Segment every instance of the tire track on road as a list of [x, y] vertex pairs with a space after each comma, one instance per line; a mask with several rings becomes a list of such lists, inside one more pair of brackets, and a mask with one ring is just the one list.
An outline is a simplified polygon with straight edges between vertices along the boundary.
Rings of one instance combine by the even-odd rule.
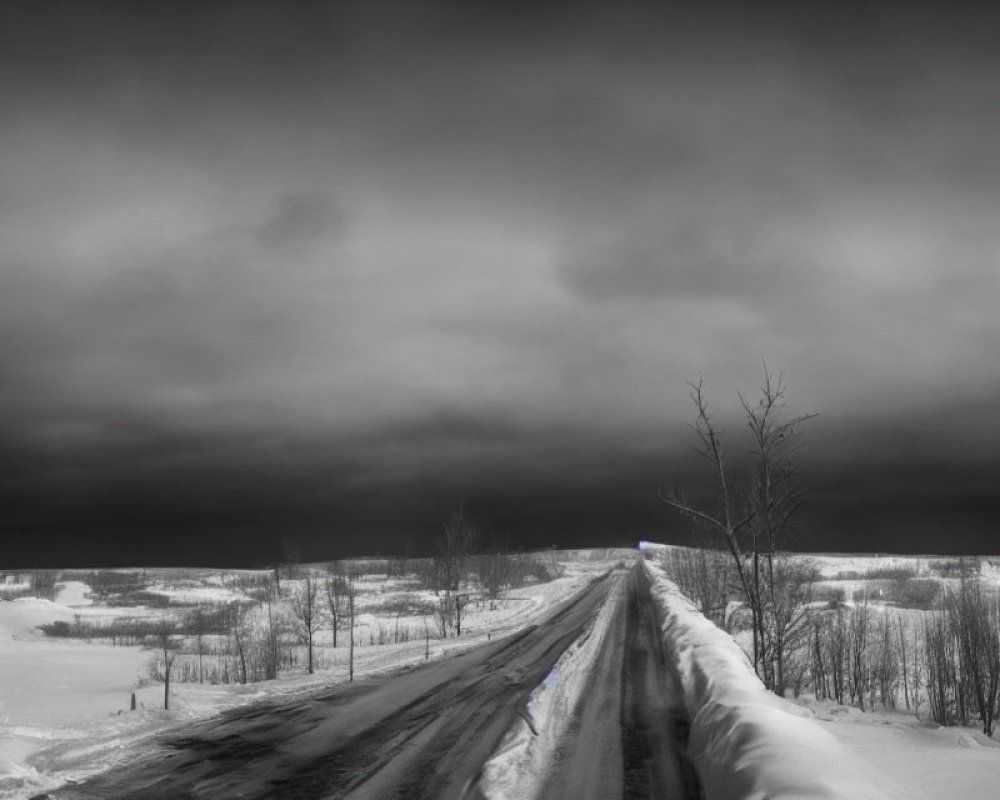
[[284, 800], [323, 798], [461, 798], [475, 782], [483, 765], [534, 689], [569, 645], [579, 637], [599, 611], [616, 579], [607, 574], [559, 608], [546, 621], [513, 635], [444, 660], [403, 671], [390, 678], [331, 689], [302, 700], [272, 702], [227, 713], [222, 718], [192, 727], [187, 735], [162, 739], [159, 759], [113, 770], [47, 795], [54, 800], [224, 800], [280, 797]]

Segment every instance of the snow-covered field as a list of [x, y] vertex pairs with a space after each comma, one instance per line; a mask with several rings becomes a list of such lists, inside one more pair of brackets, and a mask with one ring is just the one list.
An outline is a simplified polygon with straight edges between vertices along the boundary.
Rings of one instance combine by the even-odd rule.
[[956, 798], [985, 798], [1000, 795], [1000, 742], [990, 739], [974, 728], [940, 727], [919, 721], [911, 714], [878, 710], [867, 712], [828, 701], [820, 703], [803, 699], [803, 705], [812, 711], [820, 725], [841, 743], [867, 762], [875, 765], [884, 779], [896, 788], [895, 796], [909, 800], [942, 800]]
[[[764, 690], [737, 641], [700, 615], [654, 563], [648, 561], [668, 652], [676, 657], [691, 718], [691, 757], [699, 772], [707, 800], [746, 798], [889, 798], [925, 800], [995, 796], [1000, 782], [1000, 745], [972, 728], [941, 728], [902, 711], [866, 711], [804, 695], [796, 700], [779, 698]], [[163, 686], [147, 678], [151, 650], [45, 636], [37, 626], [57, 622], [165, 615], [170, 609], [95, 604], [86, 583], [74, 580], [59, 583], [55, 602], [28, 597], [0, 602], [0, 798], [24, 798], [142, 755], [144, 743], [166, 729], [260, 699], [309, 691], [347, 679], [347, 647], [332, 648], [321, 630], [322, 668], [310, 676], [301, 668], [284, 669], [277, 680], [245, 684], [173, 683], [170, 712], [162, 709]], [[481, 788], [493, 799], [528, 797], [538, 790], [571, 711], [593, 675], [595, 658], [611, 627], [613, 603], [610, 598], [591, 629], [564, 653], [547, 679], [534, 691], [529, 707], [538, 737], [519, 720], [487, 766]], [[632, 557], [629, 551], [558, 553], [563, 576], [509, 590], [499, 602], [470, 602], [461, 638], [431, 638], [430, 658], [438, 658], [533, 624], [599, 574]], [[398, 597], [430, 601], [434, 593], [416, 589], [411, 581], [370, 577], [359, 585], [355, 674], [361, 679], [424, 660], [426, 643], [422, 636], [385, 644], [376, 642], [396, 625], [422, 627], [427, 618], [386, 611]], [[897, 568], [946, 583], [939, 574], [943, 558], [804, 555], [818, 570], [823, 584], [847, 589], [847, 595], [873, 581], [868, 575]], [[212, 574], [201, 578], [154, 584], [148, 591], [185, 605], [231, 601], [239, 592]], [[1000, 584], [1000, 565], [984, 559], [980, 575], [986, 585]], [[137, 695], [138, 711], [128, 711], [132, 691]]]
[[[163, 609], [105, 607], [94, 605], [82, 581], [60, 583], [55, 602], [28, 597], [0, 603], [0, 798], [22, 798], [86, 776], [135, 755], [146, 739], [168, 728], [266, 697], [299, 693], [347, 680], [347, 647], [327, 648], [323, 668], [310, 676], [301, 668], [282, 671], [277, 680], [256, 683], [216, 685], [172, 682], [170, 711], [163, 711], [163, 686], [146, 677], [151, 650], [46, 636], [36, 626], [59, 621], [165, 614]], [[563, 576], [510, 589], [497, 603], [471, 603], [463, 620], [462, 638], [430, 638], [430, 658], [440, 658], [533, 624], [623, 558], [622, 551], [594, 551], [556, 554]], [[399, 594], [414, 595], [412, 586], [383, 580], [361, 587], [356, 628], [355, 677], [361, 679], [425, 660], [425, 638], [370, 646], [378, 631], [392, 630], [397, 621], [407, 625], [407, 617], [380, 616], [379, 608]], [[150, 591], [161, 592], [182, 603], [231, 600], [232, 590], [213, 585], [206, 575], [205, 586], [155, 587]], [[132, 692], [136, 692], [137, 712], [128, 711]], [[423, 630], [423, 618], [409, 621]]]

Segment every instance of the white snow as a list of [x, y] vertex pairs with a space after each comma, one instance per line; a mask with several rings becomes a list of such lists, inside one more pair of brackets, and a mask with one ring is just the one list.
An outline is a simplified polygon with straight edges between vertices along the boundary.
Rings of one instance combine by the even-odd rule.
[[[171, 711], [162, 711], [163, 684], [149, 684], [145, 676], [151, 652], [137, 647], [112, 647], [103, 643], [44, 637], [37, 625], [80, 618], [169, 614], [169, 610], [88, 606], [84, 582], [59, 583], [56, 602], [34, 598], [0, 601], [0, 799], [25, 797], [95, 773], [128, 758], [141, 758], [143, 745], [156, 732], [269, 696], [298, 694], [348, 680], [346, 638], [336, 650], [325, 648], [325, 668], [309, 676], [302, 669], [283, 672], [277, 680], [254, 684], [216, 686], [174, 682], [171, 687]], [[464, 621], [462, 638], [430, 639], [430, 658], [441, 658], [535, 623], [563, 600], [612, 567], [621, 554], [608, 552], [603, 559], [568, 560], [569, 554], [558, 554], [564, 576], [512, 590], [491, 610], [488, 603], [471, 605]], [[359, 629], [354, 671], [358, 680], [425, 660], [424, 639], [370, 647]], [[218, 603], [231, 593], [215, 584], [200, 589], [196, 586], [157, 587], [178, 598]], [[371, 590], [385, 596], [404, 587], [371, 582]], [[133, 690], [140, 707], [134, 714], [128, 710]], [[387, 628], [396, 621], [384, 616], [380, 620]], [[422, 630], [422, 617], [410, 621]], [[365, 621], [377, 625], [376, 616]]]
[[526, 800], [538, 797], [543, 787], [546, 775], [553, 762], [557, 747], [571, 720], [573, 711], [591, 678], [597, 656], [606, 638], [622, 587], [620, 582], [610, 593], [591, 627], [563, 653], [549, 674], [530, 696], [527, 707], [538, 734], [532, 734], [526, 722], [518, 721], [513, 725], [490, 760], [485, 764], [479, 786], [487, 800]]
[[60, 620], [69, 622], [75, 617], [74, 611], [60, 604], [36, 598], [23, 598], [0, 603], [0, 797], [21, 797], [23, 789], [45, 785], [36, 771], [23, 765], [31, 753], [60, 739], [83, 736], [75, 725], [104, 717], [112, 710], [128, 706], [131, 691], [148, 655], [135, 648], [119, 648], [70, 640], [45, 639], [36, 629], [38, 625]]
[[830, 701], [803, 700], [798, 701], [811, 709], [819, 723], [842, 744], [878, 766], [885, 779], [899, 787], [902, 795], [911, 800], [951, 800], [955, 798], [983, 798], [996, 796], [1000, 769], [1000, 742], [990, 739], [977, 730], [957, 727], [945, 728], [915, 718], [911, 713], [883, 711], [865, 712]]
[[[0, 641], [19, 640], [36, 636], [38, 625], [59, 621], [71, 622], [74, 617], [74, 612], [66, 606], [47, 600], [31, 597], [27, 597], [8, 601], [0, 601]], [[9, 646], [3, 648], [0, 652], [11, 650]]]
[[80, 581], [66, 581], [56, 583], [57, 590], [55, 599], [58, 604], [69, 607], [80, 607], [92, 605], [93, 600], [88, 596], [91, 590], [89, 585]]
[[161, 595], [167, 597], [171, 603], [180, 605], [215, 604], [223, 604], [245, 599], [243, 595], [226, 588], [215, 586], [167, 587], [160, 585], [154, 585], [145, 590], [151, 594]]
[[800, 556], [815, 566], [824, 578], [835, 578], [846, 573], [853, 573], [862, 578], [873, 570], [880, 569], [907, 569], [919, 574], [927, 574], [934, 557], [899, 555], [885, 555], [819, 554], [808, 553]]
[[904, 796], [896, 794], [874, 766], [816, 722], [809, 711], [765, 690], [736, 642], [697, 611], [660, 569], [646, 561], [653, 585], [653, 595], [659, 607], [667, 650], [676, 654], [690, 720], [690, 756], [698, 772], [706, 800], [775, 800], [779, 798], [876, 799]]

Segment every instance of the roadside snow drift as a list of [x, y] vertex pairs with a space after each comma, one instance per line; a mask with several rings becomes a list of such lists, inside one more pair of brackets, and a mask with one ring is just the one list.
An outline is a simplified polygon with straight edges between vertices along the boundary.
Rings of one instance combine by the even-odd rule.
[[557, 756], [556, 751], [572, 720], [573, 712], [591, 681], [595, 680], [594, 671], [598, 656], [613, 623], [622, 589], [621, 581], [612, 588], [601, 610], [590, 627], [564, 652], [545, 679], [533, 691], [527, 703], [527, 711], [538, 734], [531, 731], [526, 723], [519, 720], [513, 724], [495, 753], [484, 766], [479, 788], [486, 800], [523, 800], [540, 797], [547, 775]]
[[652, 583], [653, 595], [661, 617], [667, 652], [676, 656], [690, 722], [690, 757], [698, 772], [706, 800], [776, 800], [780, 798], [819, 798], [831, 800], [877, 800], [894, 797], [873, 765], [863, 761], [815, 721], [809, 711], [766, 691], [743, 652], [731, 637], [699, 613], [657, 566], [645, 561]]

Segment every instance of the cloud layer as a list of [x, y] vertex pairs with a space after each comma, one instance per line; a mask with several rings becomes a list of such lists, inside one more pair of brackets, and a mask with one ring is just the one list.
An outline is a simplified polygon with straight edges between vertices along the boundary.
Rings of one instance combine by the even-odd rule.
[[[758, 384], [762, 359], [788, 375], [795, 409], [821, 412], [815, 435], [817, 464], [880, 463], [902, 451], [930, 466], [969, 452], [985, 470], [998, 463], [998, 352], [1000, 111], [992, 100], [1000, 69], [992, 43], [998, 17], [985, 8], [954, 16], [911, 5], [880, 5], [863, 14], [836, 5], [808, 10], [674, 7], [653, 12], [644, 6], [511, 9], [422, 4], [419, 10], [372, 4], [288, 8], [242, 4], [164, 11], [68, 4], [16, 11], [0, 40], [0, 93], [7, 118], [0, 135], [0, 446], [16, 468], [2, 486], [8, 533], [67, 531], [85, 506], [83, 530], [202, 526], [270, 528], [374, 530], [418, 540], [451, 497], [479, 496], [490, 517], [531, 530], [595, 528], [578, 494], [606, 487], [608, 536], [656, 519], [627, 485], [645, 492], [679, 466], [689, 410], [685, 382], [704, 373], [723, 421], [735, 427], [733, 390]], [[414, 497], [392, 514], [393, 495]]]

